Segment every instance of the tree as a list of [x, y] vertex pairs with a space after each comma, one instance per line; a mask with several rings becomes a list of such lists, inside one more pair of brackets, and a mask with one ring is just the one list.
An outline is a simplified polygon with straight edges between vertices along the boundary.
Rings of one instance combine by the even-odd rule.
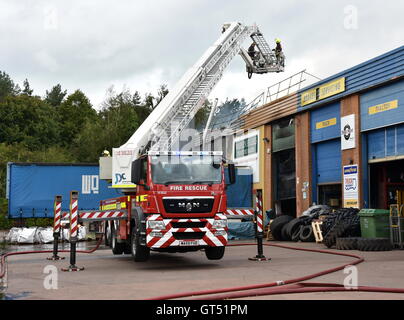
[[68, 96], [65, 101], [63, 101], [58, 109], [60, 132], [60, 141], [63, 146], [71, 146], [77, 136], [87, 121], [93, 121], [96, 119], [97, 115], [96, 111], [92, 108], [91, 102], [81, 90], [77, 90]]
[[23, 83], [23, 87], [22, 94], [29, 95], [27, 96], [32, 96], [33, 91], [30, 87], [30, 85], [27, 79], [25, 79]]
[[59, 106], [62, 102], [64, 98], [67, 94], [67, 90], [64, 91], [63, 92], [60, 84], [56, 84], [58, 85], [53, 86], [51, 90], [50, 91], [46, 90], [45, 101], [46, 101], [51, 105], [55, 107]]
[[4, 142], [8, 144], [21, 143], [26, 146], [29, 150], [41, 150], [58, 142], [59, 136], [57, 118], [53, 108], [39, 98], [24, 94], [17, 96], [8, 96], [0, 105], [0, 138], [0, 143]]
[[5, 71], [0, 71], [0, 101], [3, 101], [6, 96], [19, 94], [20, 90], [19, 86], [14, 84], [14, 83], [7, 73], [3, 72]]
[[166, 85], [165, 84], [161, 84], [159, 88], [156, 100], [156, 106], [158, 105], [169, 92]]

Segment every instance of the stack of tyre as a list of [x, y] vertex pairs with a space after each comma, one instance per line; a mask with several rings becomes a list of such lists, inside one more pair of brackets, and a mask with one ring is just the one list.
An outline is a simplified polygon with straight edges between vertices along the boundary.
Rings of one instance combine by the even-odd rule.
[[361, 238], [359, 210], [355, 208], [342, 208], [344, 209], [339, 209], [328, 215], [321, 226], [323, 237], [323, 242], [327, 248], [331, 248], [335, 246], [336, 249], [343, 250], [377, 251], [388, 251], [393, 249], [389, 238]]
[[303, 212], [301, 216], [297, 218], [287, 215], [282, 215], [275, 218], [270, 225], [270, 230], [274, 239], [278, 241], [291, 241], [314, 242], [315, 238], [311, 223], [322, 215], [327, 215], [331, 212], [331, 208], [327, 206], [321, 205], [316, 205], [318, 206], [313, 206], [304, 212]]

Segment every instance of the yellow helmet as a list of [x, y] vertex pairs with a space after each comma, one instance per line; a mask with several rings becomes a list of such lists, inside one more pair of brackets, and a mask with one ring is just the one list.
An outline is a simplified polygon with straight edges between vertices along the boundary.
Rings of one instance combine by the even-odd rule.
[[278, 38], [276, 38], [275, 41], [276, 43], [280, 43], [282, 41]]

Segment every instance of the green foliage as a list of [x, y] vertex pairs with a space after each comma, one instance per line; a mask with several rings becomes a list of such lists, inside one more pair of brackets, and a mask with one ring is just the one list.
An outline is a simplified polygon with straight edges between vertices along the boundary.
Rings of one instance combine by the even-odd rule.
[[30, 87], [30, 85], [28, 79], [25, 79], [23, 83], [23, 89], [21, 93], [29, 96], [32, 96], [33, 91]]
[[53, 219], [51, 218], [29, 218], [25, 220], [25, 226], [29, 228], [30, 227], [44, 227], [53, 226]]
[[0, 198], [0, 230], [10, 229], [12, 226], [12, 222], [9, 218], [8, 220], [8, 208], [7, 199], [3, 198]]
[[80, 132], [82, 128], [86, 123], [88, 121], [94, 121], [97, 117], [97, 112], [93, 109], [89, 99], [86, 96], [81, 90], [76, 90], [74, 93], [69, 95], [62, 103], [58, 109], [60, 134], [60, 143], [64, 146], [70, 146]]
[[23, 94], [18, 96], [8, 96], [0, 105], [0, 142], [4, 142], [8, 144], [18, 143], [22, 143], [30, 150], [37, 150], [47, 146], [53, 145], [57, 143], [59, 138], [57, 119], [55, 111], [45, 102], [38, 97], [34, 97]]
[[61, 85], [59, 84], [55, 85], [50, 91], [46, 90], [45, 101], [50, 105], [55, 107], [60, 106], [64, 98], [67, 94], [67, 91], [62, 91]]
[[4, 98], [10, 95], [16, 95], [18, 94], [20, 90], [17, 84], [16, 86], [7, 73], [0, 71], [0, 101], [4, 100]]
[[[100, 111], [96, 111], [87, 97], [80, 89], [68, 95], [59, 83], [47, 91], [44, 98], [33, 96], [33, 91], [27, 78], [24, 82], [22, 91], [5, 72], [0, 72], [0, 228], [11, 228], [12, 222], [7, 217], [7, 202], [5, 198], [7, 162], [57, 162], [61, 163], [84, 162], [96, 162], [104, 149], [110, 150], [114, 147], [118, 147], [126, 142], [153, 110], [168, 93], [167, 85], [160, 85], [156, 95], [148, 93], [142, 101], [140, 93], [136, 90], [133, 95], [126, 89], [117, 94], [111, 89]], [[26, 219], [27, 226], [45, 226], [52, 225], [52, 219]]]

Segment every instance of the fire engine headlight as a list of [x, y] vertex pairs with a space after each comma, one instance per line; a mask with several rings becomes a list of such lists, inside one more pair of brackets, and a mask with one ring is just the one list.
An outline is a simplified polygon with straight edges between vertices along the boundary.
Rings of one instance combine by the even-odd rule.
[[216, 229], [223, 228], [227, 228], [228, 224], [227, 223], [227, 219], [223, 220], [214, 220], [212, 227]]
[[148, 221], [147, 224], [148, 224], [147, 228], [158, 230], [163, 230], [165, 229], [165, 225], [163, 221]]

